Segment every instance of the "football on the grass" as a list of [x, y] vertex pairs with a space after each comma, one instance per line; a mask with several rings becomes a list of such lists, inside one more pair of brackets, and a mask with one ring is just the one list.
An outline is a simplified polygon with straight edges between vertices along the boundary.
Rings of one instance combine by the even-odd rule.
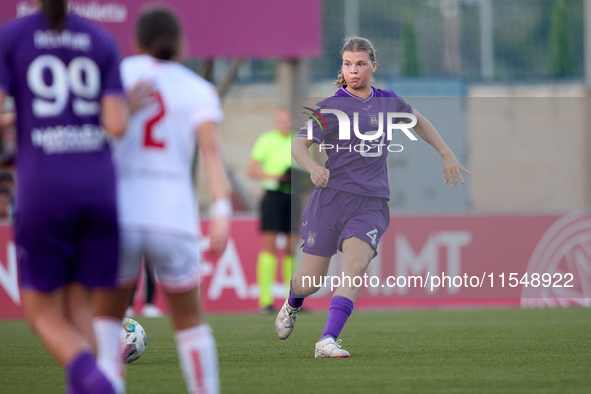
[[146, 348], [147, 342], [146, 334], [142, 326], [135, 320], [128, 318], [124, 318], [121, 333], [121, 337], [123, 344], [123, 359], [125, 363], [130, 363], [140, 358], [140, 357], [144, 352]]

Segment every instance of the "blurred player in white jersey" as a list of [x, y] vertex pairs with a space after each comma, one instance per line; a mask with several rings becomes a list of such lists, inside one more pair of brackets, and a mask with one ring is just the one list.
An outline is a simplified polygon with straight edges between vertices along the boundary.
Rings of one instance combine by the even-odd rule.
[[[149, 269], [153, 270], [169, 302], [181, 365], [189, 393], [216, 393], [220, 391], [215, 341], [210, 328], [204, 321], [199, 299], [199, 265], [201, 257], [198, 248], [198, 212], [192, 177], [192, 160], [198, 142], [214, 200], [210, 230], [211, 248], [214, 253], [222, 253], [227, 243], [230, 217], [232, 210], [228, 195], [228, 182], [218, 150], [217, 128], [223, 117], [218, 96], [213, 86], [190, 70], [172, 61], [177, 57], [180, 45], [180, 28], [176, 17], [165, 8], [151, 8], [141, 14], [136, 25], [137, 55], [123, 60], [121, 67], [123, 84], [127, 92], [139, 84], [150, 84], [149, 102], [131, 118], [126, 136], [115, 143], [114, 153], [117, 170], [121, 241], [121, 256], [118, 294], [113, 295], [113, 306], [122, 319], [139, 275], [142, 255]], [[99, 361], [113, 356], [113, 350], [99, 347]], [[138, 98], [130, 97], [132, 107]]]

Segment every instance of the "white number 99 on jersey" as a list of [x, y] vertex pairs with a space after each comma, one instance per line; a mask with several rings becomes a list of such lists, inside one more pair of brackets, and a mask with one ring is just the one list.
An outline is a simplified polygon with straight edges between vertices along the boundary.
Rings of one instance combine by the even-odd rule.
[[[101, 84], [99, 67], [93, 60], [87, 57], [76, 57], [66, 66], [61, 59], [53, 55], [41, 55], [30, 64], [27, 73], [27, 82], [30, 89], [35, 96], [32, 103], [33, 114], [37, 117], [55, 117], [61, 115], [69, 102], [70, 92], [73, 94], [72, 109], [76, 116], [90, 116], [98, 114], [101, 108], [97, 100]], [[45, 78], [47, 72], [51, 73], [49, 79]]]

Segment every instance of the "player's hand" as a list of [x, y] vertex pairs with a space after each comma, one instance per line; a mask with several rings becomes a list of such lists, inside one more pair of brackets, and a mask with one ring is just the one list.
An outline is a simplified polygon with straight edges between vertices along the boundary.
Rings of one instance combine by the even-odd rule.
[[141, 109], [155, 102], [156, 100], [156, 90], [152, 81], [142, 81], [133, 86], [133, 87], [128, 93], [128, 99], [130, 114], [132, 115]]
[[230, 221], [228, 218], [220, 216], [221, 217], [214, 218], [211, 223], [209, 232], [210, 242], [210, 251], [216, 255], [221, 255], [224, 251], [227, 245], [229, 237]]
[[458, 187], [458, 178], [463, 185], [465, 182], [461, 173], [461, 171], [469, 175], [472, 175], [472, 173], [461, 165], [459, 163], [457, 159], [451, 150], [449, 150], [442, 154], [443, 160], [443, 170], [445, 178], [445, 183], [453, 186]]
[[318, 166], [312, 171], [310, 177], [315, 186], [321, 187], [325, 187], [326, 186], [330, 176], [330, 171], [322, 166]]

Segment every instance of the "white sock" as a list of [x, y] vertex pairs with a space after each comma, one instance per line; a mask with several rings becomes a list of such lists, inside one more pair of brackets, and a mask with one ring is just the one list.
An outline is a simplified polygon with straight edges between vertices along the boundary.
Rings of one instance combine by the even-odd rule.
[[176, 340], [181, 366], [189, 393], [194, 394], [198, 393], [219, 394], [220, 390], [217, 353], [215, 340], [212, 334], [212, 330], [208, 324], [204, 324], [188, 329], [176, 332]]
[[92, 320], [93, 328], [96, 336], [98, 353], [97, 356], [97, 366], [102, 371], [112, 384], [118, 394], [125, 394], [124, 368], [122, 358], [122, 350], [120, 334], [122, 322], [112, 317], [97, 317]]

